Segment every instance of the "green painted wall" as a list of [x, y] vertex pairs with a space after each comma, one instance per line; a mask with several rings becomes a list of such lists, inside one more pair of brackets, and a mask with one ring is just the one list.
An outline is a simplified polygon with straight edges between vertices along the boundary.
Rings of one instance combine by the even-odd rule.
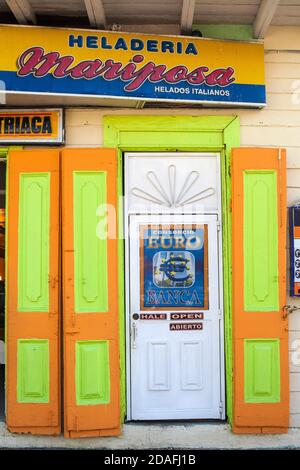
[[45, 339], [19, 339], [17, 347], [17, 401], [20, 403], [49, 403], [49, 341]]
[[50, 206], [50, 173], [21, 173], [20, 179], [19, 218], [18, 261], [18, 310], [21, 312], [31, 312], [35, 311], [44, 312], [49, 312], [49, 286], [48, 282], [49, 266], [49, 228]]
[[277, 311], [279, 307], [278, 272], [278, 233], [277, 200], [277, 179], [275, 171], [261, 170], [246, 170], [244, 174], [244, 281], [244, 305], [245, 311]]
[[250, 403], [275, 403], [280, 402], [280, 344], [279, 339], [246, 339], [244, 342], [244, 358], [245, 402]]
[[194, 24], [192, 29], [193, 31], [198, 30], [202, 32], [203, 37], [208, 38], [220, 39], [235, 40], [242, 40], [246, 41], [253, 40], [253, 30], [252, 25], [245, 25], [211, 24]]
[[[225, 340], [227, 413], [230, 423], [232, 421], [232, 289], [231, 270], [232, 266], [231, 235], [231, 189], [230, 164], [231, 148], [240, 146], [239, 118], [235, 115], [219, 116], [151, 116], [131, 115], [127, 116], [104, 116], [104, 146], [118, 149], [119, 162], [118, 179], [118, 186], [119, 198], [123, 193], [122, 158], [122, 151], [210, 151], [221, 152], [223, 236], [223, 271], [224, 293]], [[126, 387], [125, 364], [125, 330], [124, 323], [125, 319], [124, 282], [125, 275], [124, 258], [124, 242], [119, 240], [119, 277], [120, 331], [121, 390], [121, 414], [123, 421], [126, 414]], [[123, 224], [122, 211], [119, 211], [119, 233], [123, 233]]]
[[76, 313], [89, 312], [106, 312], [108, 309], [108, 271], [107, 248], [107, 241], [106, 236], [102, 238], [96, 236], [97, 232], [97, 225], [99, 222], [98, 209], [106, 203], [107, 196], [106, 181], [106, 172], [86, 171], [79, 172], [75, 171], [73, 176], [74, 182], [74, 242], [75, 252], [74, 256], [75, 270], [75, 309]]
[[109, 357], [109, 341], [76, 341], [76, 401], [77, 405], [88, 405], [107, 404], [110, 400], [110, 380]]

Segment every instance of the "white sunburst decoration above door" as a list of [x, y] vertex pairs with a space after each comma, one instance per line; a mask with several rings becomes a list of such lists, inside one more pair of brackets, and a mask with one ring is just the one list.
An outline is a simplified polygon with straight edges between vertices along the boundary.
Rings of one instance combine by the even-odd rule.
[[185, 205], [192, 204], [209, 197], [213, 196], [216, 192], [212, 186], [208, 186], [198, 191], [197, 182], [199, 183], [200, 172], [195, 170], [188, 171], [183, 183], [178, 182], [177, 168], [175, 164], [168, 165], [168, 175], [165, 183], [157, 174], [154, 170], [147, 171], [146, 176], [155, 192], [148, 192], [138, 187], [133, 187], [131, 190], [131, 194], [138, 198], [163, 206], [170, 208], [177, 208]]
[[219, 153], [165, 152], [160, 153], [156, 152], [148, 153], [137, 152], [125, 154], [125, 212], [140, 214], [145, 213], [149, 214], [202, 213], [218, 213], [220, 209], [220, 177], [219, 158]]

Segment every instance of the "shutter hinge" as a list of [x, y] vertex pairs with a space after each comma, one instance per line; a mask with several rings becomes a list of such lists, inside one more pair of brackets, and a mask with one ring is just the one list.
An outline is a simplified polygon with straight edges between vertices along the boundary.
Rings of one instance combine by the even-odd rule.
[[68, 334], [73, 335], [79, 333], [80, 333], [80, 329], [78, 328], [66, 328], [65, 330], [65, 334]]
[[220, 308], [218, 311], [218, 317], [220, 321], [222, 318], [222, 311]]
[[217, 231], [221, 231], [221, 222], [219, 221], [217, 221]]
[[50, 274], [48, 274], [48, 282], [51, 288], [54, 289], [57, 287], [59, 280], [57, 276], [53, 276]]

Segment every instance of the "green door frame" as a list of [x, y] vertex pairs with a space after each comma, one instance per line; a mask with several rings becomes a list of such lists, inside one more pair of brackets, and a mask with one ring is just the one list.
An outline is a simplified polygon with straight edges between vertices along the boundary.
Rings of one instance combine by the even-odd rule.
[[225, 352], [226, 398], [226, 409], [229, 422], [232, 423], [232, 409], [233, 405], [232, 384], [232, 286], [231, 205], [231, 188], [230, 163], [231, 147], [240, 147], [240, 138], [239, 117], [235, 115], [215, 116], [177, 116], [113, 115], [104, 116], [104, 146], [118, 149], [118, 176], [119, 212], [119, 289], [120, 359], [121, 381], [121, 418], [124, 422], [126, 410], [126, 379], [125, 356], [125, 288], [124, 284], [125, 274], [123, 233], [123, 209], [122, 205], [123, 185], [123, 152], [128, 151], [200, 152], [221, 152], [222, 207], [223, 237], [223, 266], [224, 300]]

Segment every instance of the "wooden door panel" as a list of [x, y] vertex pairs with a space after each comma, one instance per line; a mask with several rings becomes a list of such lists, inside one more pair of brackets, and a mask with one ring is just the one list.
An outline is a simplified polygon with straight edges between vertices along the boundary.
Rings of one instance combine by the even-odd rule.
[[[114, 435], [120, 432], [119, 381], [118, 303], [117, 298], [117, 244], [115, 223], [116, 219], [116, 152], [111, 149], [65, 149], [62, 153], [62, 169], [63, 213], [62, 217], [63, 235], [63, 284], [64, 340], [65, 428], [65, 436], [72, 437], [99, 435]], [[107, 210], [109, 215], [107, 227], [105, 216]]]
[[286, 159], [285, 150], [262, 148], [241, 148], [232, 150], [232, 190], [233, 202], [232, 209], [233, 231], [233, 312], [234, 366], [233, 374], [234, 386], [234, 432], [286, 432], [289, 420], [288, 320], [283, 316], [283, 308], [286, 302]]
[[59, 289], [59, 152], [55, 150], [11, 151], [8, 158], [8, 180], [7, 211], [9, 220], [7, 242], [7, 309], [6, 313], [7, 317], [7, 420], [8, 428], [14, 432], [29, 432], [35, 434], [58, 434], [60, 430], [60, 393]]

